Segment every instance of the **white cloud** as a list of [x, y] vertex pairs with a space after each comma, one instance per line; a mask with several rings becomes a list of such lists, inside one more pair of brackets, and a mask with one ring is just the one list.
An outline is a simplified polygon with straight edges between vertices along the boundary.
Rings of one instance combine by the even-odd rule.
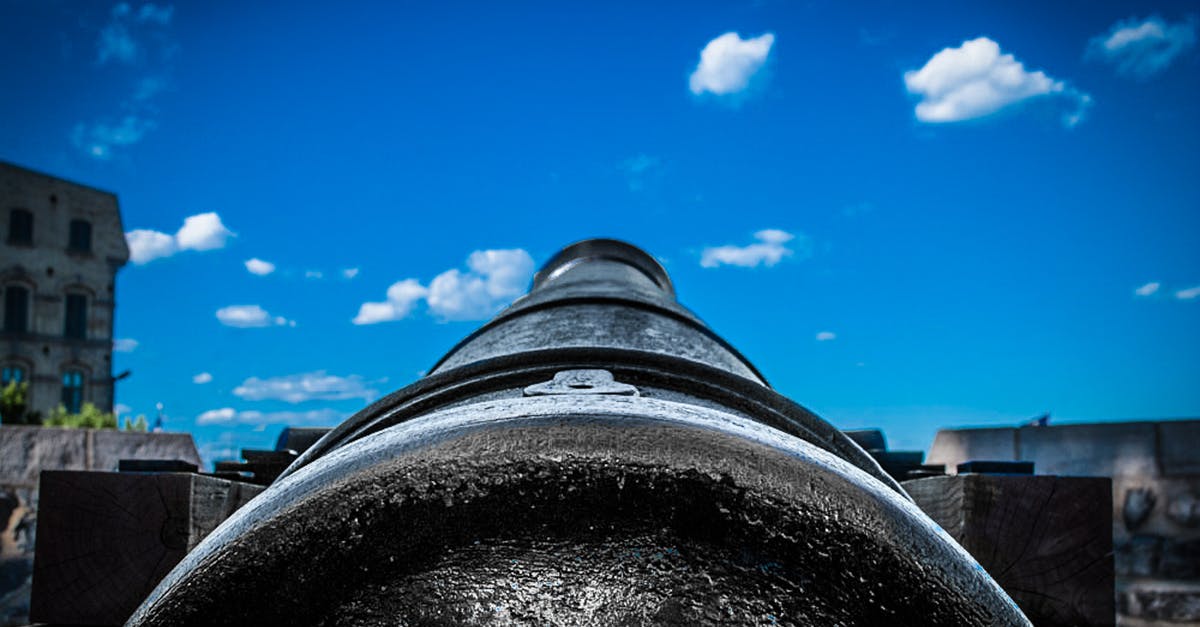
[[1200, 296], [1200, 286], [1195, 286], [1193, 287], [1179, 290], [1175, 292], [1175, 297], [1180, 300], [1192, 300]]
[[91, 157], [104, 161], [112, 157], [113, 147], [121, 147], [136, 144], [150, 131], [158, 125], [152, 120], [131, 114], [123, 117], [116, 123], [76, 124], [71, 134], [72, 143]]
[[417, 279], [407, 279], [389, 286], [386, 302], [364, 302], [353, 322], [360, 325], [397, 320], [407, 317], [422, 298], [426, 301], [429, 313], [445, 320], [475, 320], [487, 318], [522, 294], [533, 274], [534, 264], [529, 253], [521, 249], [483, 250], [473, 252], [467, 260], [468, 272], [453, 268], [437, 275], [426, 288]]
[[708, 42], [701, 52], [699, 63], [689, 78], [689, 86], [692, 93], [698, 95], [709, 93], [720, 96], [738, 93], [750, 86], [751, 80], [765, 64], [775, 39], [773, 34], [767, 33], [755, 38], [743, 39], [735, 32], [728, 32]]
[[522, 249], [474, 251], [469, 257], [467, 264], [470, 270], [465, 274], [453, 268], [437, 276], [430, 284], [426, 299], [431, 313], [448, 320], [476, 320], [489, 317], [514, 299], [522, 294], [534, 271], [534, 263], [532, 257]]
[[1159, 282], [1149, 282], [1133, 290], [1137, 296], [1147, 297], [1154, 294], [1159, 290], [1161, 286]]
[[400, 320], [407, 317], [417, 303], [428, 294], [428, 290], [415, 279], [408, 279], [394, 283], [387, 289], [387, 300], [382, 302], [367, 302], [362, 304], [358, 313], [352, 322], [357, 325], [364, 325], [390, 321]]
[[199, 425], [204, 425], [225, 423], [233, 421], [237, 413], [233, 408], [222, 408], [220, 409], [209, 410], [202, 413], [197, 417], [196, 422]]
[[207, 384], [213, 380], [213, 375], [208, 372], [202, 372], [197, 374], [192, 377], [193, 383], [198, 384]]
[[379, 394], [377, 390], [370, 388], [360, 375], [353, 375], [345, 377], [327, 374], [324, 370], [306, 373], [266, 378], [250, 377], [233, 390], [234, 394], [246, 400], [280, 400], [292, 403], [297, 403], [315, 400], [334, 400], [359, 399], [369, 402], [375, 399]]
[[[784, 258], [798, 253], [805, 258], [811, 255], [807, 238], [802, 235], [797, 240], [795, 235], [778, 229], [766, 229], [757, 232], [753, 235], [759, 242], [742, 247], [731, 245], [705, 248], [702, 252], [701, 267], [714, 268], [723, 265], [730, 265], [742, 267], [774, 266]], [[790, 249], [786, 244], [796, 239], [797, 250]]]
[[342, 274], [344, 278], [349, 279], [353, 279], [359, 274], [360, 270], [359, 268], [348, 268], [342, 270]]
[[273, 316], [259, 305], [231, 305], [217, 310], [216, 316], [221, 323], [227, 326], [242, 328], [252, 328], [274, 326], [296, 326], [295, 321], [289, 320], [281, 316]]
[[821, 342], [830, 341], [834, 340], [838, 336], [833, 332], [827, 331], [823, 331], [817, 333], [815, 337], [816, 341]]
[[321, 409], [305, 411], [287, 411], [265, 412], [255, 410], [241, 411], [228, 407], [206, 411], [197, 416], [196, 425], [233, 424], [284, 424], [296, 426], [301, 425], [311, 425], [332, 426], [342, 421], [345, 417], [345, 413], [330, 409]]
[[224, 247], [229, 239], [236, 235], [224, 226], [218, 214], [214, 212], [208, 212], [187, 217], [183, 225], [174, 235], [147, 229], [139, 229], [125, 233], [133, 263], [140, 265], [159, 258], [167, 257], [184, 250], [206, 251]]
[[228, 239], [235, 235], [223, 225], [218, 214], [214, 212], [209, 212], [191, 216], [185, 219], [183, 227], [177, 232], [175, 238], [181, 250], [190, 250], [203, 251], [216, 249], [224, 247]]
[[1071, 97], [1077, 103], [1076, 111], [1067, 115], [1064, 121], [1071, 127], [1082, 119], [1084, 109], [1092, 104], [1090, 97], [1075, 90], [1039, 71], [1030, 72], [1011, 54], [1004, 54], [997, 43], [985, 36], [964, 42], [958, 48], [945, 48], [930, 58], [922, 68], [905, 72], [904, 79], [907, 90], [921, 98], [915, 109], [917, 120], [929, 123], [948, 123], [984, 117], [1005, 108], [1033, 98], [1057, 94]]
[[1196, 20], [1192, 18], [1172, 25], [1156, 15], [1143, 20], [1131, 19], [1115, 23], [1107, 33], [1092, 38], [1089, 42], [1086, 54], [1087, 58], [1098, 58], [1116, 66], [1118, 73], [1141, 78], [1149, 77], [1166, 69], [1174, 59], [1194, 45], [1196, 40]]
[[275, 264], [256, 258], [252, 258], [245, 261], [244, 264], [247, 270], [251, 273], [260, 276], [268, 275], [275, 271], [276, 268]]
[[305, 272], [305, 279], [323, 279], [323, 274], [321, 271], [309, 270]]
[[120, 403], [118, 403], [113, 406], [113, 413], [118, 416], [126, 415], [133, 411], [130, 406]]
[[140, 265], [158, 258], [170, 256], [178, 250], [174, 237], [165, 233], [144, 229], [138, 229], [126, 233], [126, 238], [133, 263]]
[[113, 339], [113, 351], [126, 353], [133, 352], [138, 347], [139, 343], [137, 340], [130, 338]]

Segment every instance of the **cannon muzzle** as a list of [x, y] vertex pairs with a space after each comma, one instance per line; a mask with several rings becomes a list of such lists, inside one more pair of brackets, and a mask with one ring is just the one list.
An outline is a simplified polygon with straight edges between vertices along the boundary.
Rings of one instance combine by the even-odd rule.
[[1027, 620], [976, 562], [921, 512], [870, 456], [828, 423], [771, 389], [750, 362], [676, 301], [672, 281], [659, 263], [638, 248], [613, 240], [589, 240], [564, 248], [536, 274], [531, 291], [454, 347], [424, 378], [376, 402], [341, 424], [306, 452], [262, 494], [224, 523], [168, 575], [130, 620], [131, 625], [713, 624], [876, 625], [1028, 625]]

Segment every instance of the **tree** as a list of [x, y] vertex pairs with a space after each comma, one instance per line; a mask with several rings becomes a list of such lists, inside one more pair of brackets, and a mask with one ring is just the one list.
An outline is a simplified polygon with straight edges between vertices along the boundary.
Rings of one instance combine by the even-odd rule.
[[12, 425], [36, 425], [41, 424], [41, 418], [38, 412], [27, 411], [28, 382], [19, 382], [14, 380], [9, 382], [0, 392], [0, 422]]
[[79, 413], [69, 413], [62, 404], [55, 408], [43, 424], [49, 426], [73, 428], [118, 429], [117, 417], [112, 413], [102, 412], [92, 403], [84, 403]]

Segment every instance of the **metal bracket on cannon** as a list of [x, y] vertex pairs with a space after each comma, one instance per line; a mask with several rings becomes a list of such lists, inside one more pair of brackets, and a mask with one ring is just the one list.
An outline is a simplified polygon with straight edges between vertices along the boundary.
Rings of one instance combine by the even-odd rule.
[[557, 372], [551, 381], [535, 384], [524, 388], [524, 396], [567, 395], [608, 395], [639, 396], [639, 391], [635, 386], [615, 381], [612, 373], [602, 369], [577, 369]]

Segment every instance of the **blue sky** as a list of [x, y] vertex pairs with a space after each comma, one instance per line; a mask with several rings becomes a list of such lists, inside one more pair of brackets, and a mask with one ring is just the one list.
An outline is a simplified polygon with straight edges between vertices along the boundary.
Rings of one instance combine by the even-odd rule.
[[1200, 416], [1200, 60], [1195, 3], [867, 3], [382, 3], [348, 7], [278, 3], [4, 2], [0, 5], [1, 159], [117, 192], [138, 260], [119, 273], [115, 371], [133, 370], [116, 394], [125, 412], [150, 414], [163, 402], [169, 429], [193, 431], [208, 460], [272, 443], [282, 423], [333, 424], [374, 398], [414, 381], [460, 338], [526, 286], [531, 269], [570, 241], [598, 235], [628, 239], [663, 259], [684, 302], [754, 361], [776, 388], [842, 428], [883, 427], [894, 448], [926, 448], [938, 427], [1016, 423], [1049, 411], [1057, 422]]

